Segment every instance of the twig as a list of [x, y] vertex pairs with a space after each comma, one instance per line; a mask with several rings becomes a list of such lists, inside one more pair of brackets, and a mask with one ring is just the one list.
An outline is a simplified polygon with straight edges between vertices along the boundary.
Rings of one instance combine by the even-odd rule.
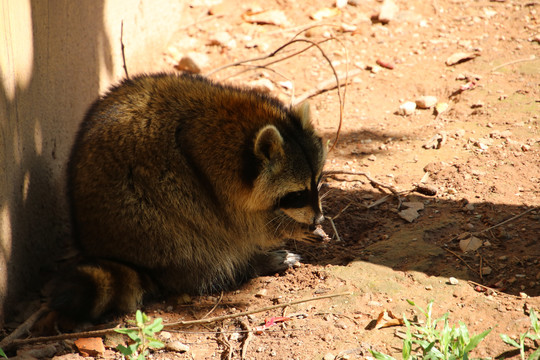
[[223, 297], [223, 291], [222, 291], [219, 298], [216, 303], [209, 312], [205, 314], [202, 318], [203, 319], [205, 318], [215, 310], [220, 303]]
[[477, 273], [481, 276], [478, 272], [474, 269], [461, 257], [456, 253], [451, 250], [448, 249], [443, 247], [443, 249], [457, 257], [460, 260], [472, 271]]
[[519, 59], [507, 62], [497, 66], [491, 69], [491, 72], [493, 72], [499, 69], [500, 68], [517, 63], [523, 62], [532, 61], [536, 59], [536, 57], [535, 55], [531, 55], [527, 58]]
[[247, 320], [245, 320], [240, 323], [244, 329], [246, 333], [246, 335], [243, 341], [241, 353], [241, 359], [243, 360], [247, 358], [247, 353], [248, 347], [252, 337], [253, 337], [252, 330]]
[[225, 348], [222, 354], [221, 359], [231, 360], [232, 358], [233, 349], [231, 344], [227, 338], [227, 337], [223, 331], [224, 330], [220, 328], [218, 329], [217, 338], [218, 342], [222, 344]]
[[477, 286], [479, 286], [485, 289], [490, 290], [500, 295], [505, 295], [517, 298], [521, 298], [520, 297], [512, 294], [505, 293], [491, 287], [475, 282], [471, 280], [466, 281], [470, 284]]
[[[320, 94], [324, 92], [332, 90], [336, 88], [337, 84], [334, 77], [326, 80], [318, 84], [317, 86], [306, 92], [294, 100], [292, 103], [293, 106], [301, 103], [310, 98]], [[348, 77], [347, 81], [351, 81], [353, 77], [364, 71], [360, 69], [356, 69], [351, 71], [347, 74], [339, 77], [340, 81], [346, 81], [344, 78]], [[340, 85], [342, 86], [346, 85], [346, 82], [345, 82]]]
[[47, 305], [44, 304], [25, 321], [19, 326], [9, 335], [4, 338], [0, 343], [0, 349], [6, 349], [12, 341], [19, 338], [24, 334], [29, 332], [29, 331], [38, 320], [49, 310]]
[[399, 197], [400, 196], [400, 192], [392, 186], [390, 185], [385, 184], [374, 179], [368, 174], [364, 172], [345, 171], [339, 170], [329, 170], [331, 171], [326, 171], [322, 174], [325, 176], [338, 175], [354, 175], [363, 176], [367, 178], [374, 186], [387, 189], [392, 192], [395, 196]]
[[341, 239], [338, 233], [337, 229], [333, 220], [333, 218], [327, 217], [331, 224], [337, 239], [335, 240], [339, 242], [341, 241]]
[[[337, 85], [336, 86], [339, 102], [339, 108], [340, 110], [338, 127], [334, 141], [328, 152], [333, 150], [338, 141], [343, 121], [343, 114], [345, 101], [345, 97], [348, 80], [348, 54], [346, 64], [345, 87], [342, 95], [340, 80], [336, 70], [331, 61], [320, 45], [327, 41], [333, 40], [342, 44], [340, 40], [334, 37], [317, 42], [306, 39], [299, 39], [295, 37], [302, 32], [300, 32], [291, 40], [279, 47], [271, 53], [261, 57], [240, 61], [219, 67], [207, 73], [206, 76], [209, 77], [217, 72], [230, 67], [239, 66], [251, 62], [267, 59], [273, 57], [282, 50], [291, 45], [298, 42], [304, 42], [310, 45], [301, 50], [265, 64], [260, 67], [267, 67], [278, 62], [280, 62], [304, 52], [313, 47], [316, 47], [329, 65], [333, 73]], [[246, 71], [245, 70], [233, 75], [236, 76]], [[345, 52], [347, 48], [344, 46]]]
[[[283, 304], [280, 304], [243, 312], [221, 316], [204, 319], [181, 321], [165, 324], [164, 323], [164, 328], [171, 328], [183, 326], [198, 325], [207, 324], [226, 320], [272, 310], [284, 307], [298, 304], [308, 302], [337, 297], [352, 295], [352, 292], [339, 293], [326, 295], [310, 298], [298, 300]], [[62, 340], [85, 337], [98, 337], [113, 333], [114, 333], [116, 328], [110, 328], [108, 329], [82, 332], [56, 335], [54, 336], [30, 338], [28, 339], [14, 340], [10, 343], [2, 344], [4, 349], [14, 346], [42, 342], [58, 341]], [[137, 330], [137, 327], [131, 327], [127, 329]]]
[[524, 215], [538, 208], [533, 207], [523, 212], [497, 224], [483, 230], [477, 232], [471, 233], [474, 235], [478, 235], [491, 230], [498, 227], [515, 220]]
[[125, 56], [125, 47], [123, 41], [123, 19], [121, 22], [121, 31], [120, 38], [121, 48], [121, 52], [123, 63], [123, 67], [125, 74], [126, 78], [128, 79], [130, 78], [128, 73]]

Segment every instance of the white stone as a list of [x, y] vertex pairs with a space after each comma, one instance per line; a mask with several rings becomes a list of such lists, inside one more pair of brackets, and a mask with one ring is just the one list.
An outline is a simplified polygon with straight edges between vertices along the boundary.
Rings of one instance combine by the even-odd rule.
[[409, 101], [400, 105], [399, 109], [398, 110], [398, 114], [404, 116], [408, 116], [413, 114], [416, 108], [416, 103], [414, 102]]

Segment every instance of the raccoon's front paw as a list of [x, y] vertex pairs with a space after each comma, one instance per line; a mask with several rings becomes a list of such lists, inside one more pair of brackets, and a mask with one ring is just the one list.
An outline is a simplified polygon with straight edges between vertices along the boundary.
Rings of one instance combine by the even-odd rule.
[[256, 270], [257, 275], [261, 276], [270, 275], [277, 273], [282, 272], [290, 268], [299, 263], [300, 259], [301, 259], [299, 255], [290, 252], [286, 250], [278, 250], [266, 253], [260, 254], [254, 257], [252, 264]]

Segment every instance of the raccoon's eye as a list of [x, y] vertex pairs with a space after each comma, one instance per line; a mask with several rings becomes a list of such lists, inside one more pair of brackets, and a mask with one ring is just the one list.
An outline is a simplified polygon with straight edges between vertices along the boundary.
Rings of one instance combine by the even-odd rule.
[[279, 201], [279, 208], [301, 208], [306, 206], [309, 202], [309, 190], [298, 191], [289, 193], [282, 197]]

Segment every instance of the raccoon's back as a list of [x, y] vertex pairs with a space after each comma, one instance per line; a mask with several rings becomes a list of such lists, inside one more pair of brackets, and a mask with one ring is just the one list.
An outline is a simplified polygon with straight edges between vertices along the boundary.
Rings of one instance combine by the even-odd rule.
[[125, 81], [93, 104], [83, 122], [72, 153], [68, 177], [75, 232], [84, 253], [89, 256], [119, 260], [146, 269], [199, 268], [209, 272], [208, 276], [216, 276], [213, 272], [233, 272], [233, 268], [240, 266], [256, 247], [263, 246], [268, 237], [261, 229], [265, 214], [253, 215], [242, 214], [242, 198], [249, 193], [250, 181], [257, 166], [253, 159], [245, 156], [246, 148], [257, 130], [266, 122], [279, 121], [284, 111], [282, 105], [259, 94], [215, 85], [200, 77], [158, 75], [141, 77]]

